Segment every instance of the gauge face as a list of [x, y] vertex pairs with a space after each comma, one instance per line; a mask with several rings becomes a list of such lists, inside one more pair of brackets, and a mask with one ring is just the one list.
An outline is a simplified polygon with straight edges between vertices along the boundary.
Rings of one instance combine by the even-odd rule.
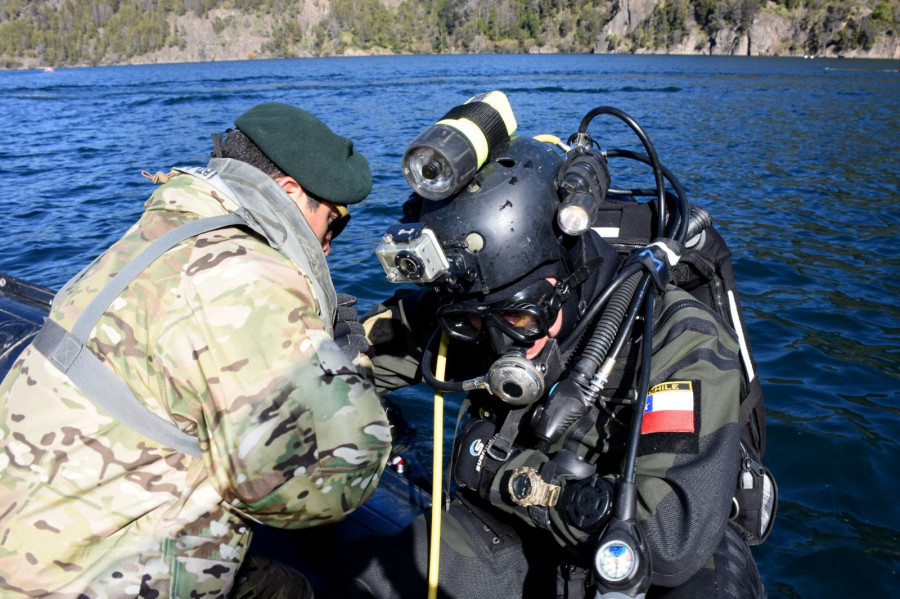
[[514, 477], [511, 482], [511, 488], [512, 496], [518, 501], [522, 501], [528, 498], [532, 491], [532, 485], [531, 480], [527, 473], [521, 473]]
[[620, 581], [629, 577], [634, 571], [636, 567], [636, 557], [632, 548], [628, 545], [619, 541], [610, 541], [600, 548], [596, 558], [596, 564], [601, 575], [606, 579], [610, 581]]

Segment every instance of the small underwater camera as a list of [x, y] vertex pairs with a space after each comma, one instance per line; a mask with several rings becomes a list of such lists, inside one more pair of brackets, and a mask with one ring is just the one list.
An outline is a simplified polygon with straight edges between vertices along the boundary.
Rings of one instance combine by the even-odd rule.
[[450, 269], [449, 261], [443, 251], [435, 234], [421, 223], [397, 224], [389, 229], [375, 250], [389, 281], [400, 282], [429, 283], [448, 273]]

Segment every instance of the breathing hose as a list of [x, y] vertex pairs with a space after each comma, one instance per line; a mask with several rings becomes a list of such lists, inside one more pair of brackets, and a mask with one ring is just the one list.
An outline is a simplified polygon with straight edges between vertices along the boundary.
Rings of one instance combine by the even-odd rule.
[[642, 270], [642, 265], [636, 263], [625, 267], [609, 285], [599, 298], [593, 301], [566, 341], [561, 347], [561, 351], [564, 355], [568, 355], [574, 348], [575, 343], [579, 340], [587, 327], [591, 325], [598, 315], [600, 310], [617, 290], [620, 286], [634, 274]]
[[618, 355], [631, 335], [638, 313], [651, 282], [649, 275], [644, 275], [637, 284], [637, 288], [631, 297], [627, 314], [623, 317], [621, 326], [618, 332], [613, 345], [609, 348], [602, 365], [597, 369], [590, 386], [589, 395], [592, 401], [597, 399], [604, 388], [615, 365]]
[[[628, 448], [625, 458], [625, 464], [623, 470], [623, 480], [626, 485], [634, 485], [636, 476], [637, 450], [640, 438], [646, 401], [648, 393], [651, 370], [653, 317], [655, 294], [651, 285], [649, 291], [644, 299], [644, 329], [641, 349], [642, 355], [639, 387], [640, 395], [634, 409], [631, 429], [629, 433]], [[633, 504], [630, 509], [636, 509]]]
[[[433, 469], [432, 494], [432, 522], [431, 529], [428, 584], [428, 599], [436, 599], [438, 590], [441, 525], [442, 491], [441, 486], [443, 463], [443, 391], [436, 389], [434, 397]], [[441, 380], [445, 377], [447, 349], [449, 338], [445, 330], [441, 337], [435, 370], [436, 379]]]
[[[435, 390], [448, 393], [465, 392], [479, 389], [486, 388], [484, 377], [480, 377], [459, 382], [455, 381], [445, 381], [443, 372], [439, 375], [431, 372], [431, 366], [433, 354], [431, 348], [442, 329], [437, 328], [424, 349], [421, 364], [422, 375], [427, 384]], [[445, 339], [449, 339], [448, 334], [444, 331], [440, 342], [445, 344]]]
[[[663, 235], [683, 242], [686, 228], [686, 221], [691, 208], [688, 202], [684, 188], [676, 176], [661, 163], [658, 167], [664, 179], [670, 182], [675, 192], [674, 196], [664, 191], [662, 198], [672, 200], [676, 208], [675, 212], [676, 218], [670, 221], [669, 225]], [[628, 150], [620, 149], [607, 151], [608, 158], [624, 158], [640, 162], [652, 167], [657, 168], [652, 159], [648, 156]], [[610, 189], [609, 193], [613, 195], [646, 196], [655, 196], [660, 199], [659, 188], [647, 190], [627, 190]], [[663, 231], [662, 226], [657, 231]]]
[[621, 327], [624, 318], [642, 273], [636, 272], [624, 281], [609, 300], [607, 307], [590, 337], [581, 352], [581, 356], [573, 369], [585, 376], [589, 381], [603, 362], [607, 355]]

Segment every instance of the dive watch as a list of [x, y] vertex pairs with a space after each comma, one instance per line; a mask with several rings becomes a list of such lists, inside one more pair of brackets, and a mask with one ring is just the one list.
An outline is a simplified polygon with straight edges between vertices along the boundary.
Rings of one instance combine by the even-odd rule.
[[508, 484], [509, 493], [513, 502], [521, 506], [544, 506], [551, 507], [556, 505], [560, 491], [560, 486], [549, 483], [543, 480], [535, 468], [524, 466], [514, 470]]

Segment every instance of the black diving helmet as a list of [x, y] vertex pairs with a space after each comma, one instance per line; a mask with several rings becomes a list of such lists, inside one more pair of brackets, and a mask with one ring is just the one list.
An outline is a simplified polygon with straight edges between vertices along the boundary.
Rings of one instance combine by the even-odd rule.
[[[428, 200], [414, 193], [404, 205], [404, 218], [390, 228], [376, 251], [390, 281], [409, 282], [436, 289], [443, 300], [437, 319], [452, 338], [473, 342], [486, 334], [499, 358], [486, 375], [444, 390], [460, 390], [484, 387], [511, 405], [527, 405], [542, 397], [547, 379], [558, 376], [558, 367], [547, 364], [559, 362], [555, 341], [548, 344], [539, 356], [525, 360], [525, 351], [534, 341], [546, 336], [567, 296], [548, 281], [546, 277], [566, 278], [564, 239], [555, 222], [559, 201], [556, 176], [563, 159], [553, 147], [528, 137], [511, 136], [508, 142], [495, 150], [464, 189], [448, 199]], [[425, 378], [434, 385], [433, 376]]]
[[490, 158], [463, 190], [448, 199], [427, 200], [414, 193], [404, 205], [404, 218], [389, 229], [376, 251], [389, 280], [396, 282], [413, 282], [461, 298], [485, 299], [509, 287], [544, 265], [558, 262], [564, 253], [555, 217], [559, 202], [555, 177], [562, 160], [553, 147], [530, 138], [513, 136], [507, 144], [491, 153]]

